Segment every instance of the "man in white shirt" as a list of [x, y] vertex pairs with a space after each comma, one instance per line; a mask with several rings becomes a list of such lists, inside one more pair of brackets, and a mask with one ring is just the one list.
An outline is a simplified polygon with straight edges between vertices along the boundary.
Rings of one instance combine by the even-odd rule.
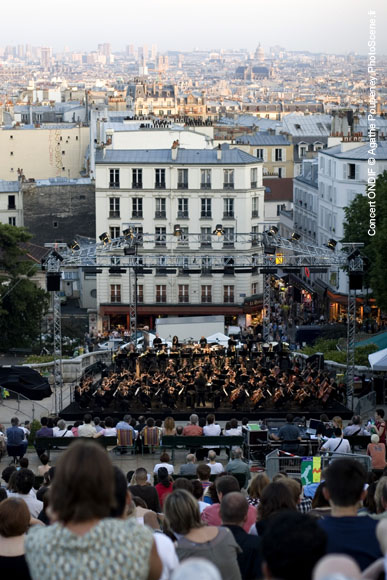
[[224, 468], [222, 464], [218, 462], [216, 462], [216, 452], [212, 450], [211, 449], [208, 453], [208, 466], [210, 467], [211, 471], [211, 475], [214, 475], [219, 474], [224, 472]]
[[84, 424], [80, 425], [78, 428], [78, 436], [81, 437], [93, 437], [95, 436], [97, 432], [95, 428], [91, 423], [92, 419], [92, 417], [89, 413], [84, 416]]
[[72, 434], [71, 428], [69, 431], [66, 427], [66, 422], [62, 419], [61, 418], [58, 422], [56, 427], [54, 427], [53, 431], [54, 437], [74, 437], [73, 432]]
[[27, 506], [32, 517], [37, 518], [39, 514], [43, 508], [43, 502], [38, 500], [30, 493], [33, 487], [35, 477], [33, 473], [30, 469], [23, 468], [18, 471], [15, 477], [15, 481], [16, 493], [12, 493], [12, 497], [18, 497], [24, 500]]
[[334, 454], [344, 454], [351, 453], [351, 448], [348, 440], [342, 438], [342, 432], [340, 428], [334, 428], [334, 436], [326, 441], [321, 448], [322, 451], [326, 451]]
[[174, 472], [174, 466], [168, 462], [171, 460], [169, 454], [165, 452], [161, 454], [160, 459], [160, 463], [156, 464], [153, 473], [157, 475], [159, 468], [164, 467], [167, 469], [169, 475], [172, 475]]

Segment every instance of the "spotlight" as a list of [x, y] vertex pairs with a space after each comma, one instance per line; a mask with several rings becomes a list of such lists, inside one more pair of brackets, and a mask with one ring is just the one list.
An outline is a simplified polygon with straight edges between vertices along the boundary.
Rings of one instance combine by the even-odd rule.
[[268, 232], [268, 234], [273, 236], [278, 234], [279, 229], [275, 226], [271, 226], [271, 227]]
[[52, 253], [52, 255], [53, 257], [61, 262], [62, 262], [64, 258], [55, 250]]
[[327, 243], [327, 247], [333, 251], [334, 251], [337, 244], [337, 242], [333, 239], [329, 239]]
[[135, 234], [132, 227], [128, 227], [127, 229], [123, 230], [123, 235], [125, 238], [126, 239], [133, 239], [135, 235]]
[[177, 237], [181, 237], [182, 235], [182, 230], [180, 225], [179, 224], [175, 224], [177, 225], [174, 225], [174, 230], [173, 235]]
[[223, 224], [217, 224], [213, 232], [213, 234], [219, 236], [224, 235], [224, 231], [222, 225]]
[[109, 243], [111, 240], [107, 232], [105, 232], [99, 236], [99, 239], [105, 244]]
[[297, 232], [293, 232], [291, 236], [291, 237], [290, 241], [295, 242], [299, 241], [301, 237]]
[[76, 251], [80, 250], [80, 246], [78, 242], [75, 240], [73, 240], [68, 246], [72, 251]]

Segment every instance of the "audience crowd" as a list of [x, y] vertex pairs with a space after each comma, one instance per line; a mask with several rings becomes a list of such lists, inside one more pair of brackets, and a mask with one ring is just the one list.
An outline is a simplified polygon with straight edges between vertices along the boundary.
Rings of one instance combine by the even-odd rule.
[[[264, 470], [251, 471], [240, 447], [233, 448], [230, 457], [223, 462], [220, 449], [204, 445], [200, 450], [187, 453], [183, 464], [177, 470], [168, 452], [153, 455], [151, 448], [147, 461], [154, 464], [151, 470], [141, 466], [125, 475], [111, 460], [110, 453], [94, 440], [101, 436], [115, 436], [119, 430], [131, 431], [135, 442], [146, 428], [157, 429], [160, 436], [177, 434], [179, 430], [170, 416], [161, 425], [141, 416], [136, 422], [128, 414], [116, 425], [108, 417], [104, 422], [87, 414], [83, 420], [67, 427], [63, 420], [42, 419], [36, 437], [80, 438], [58, 454], [55, 466], [50, 465], [49, 453], [41, 453], [36, 473], [31, 470], [26, 453], [29, 425], [21, 427], [15, 417], [6, 431], [0, 425], [0, 437], [6, 434], [6, 445], [11, 448], [12, 463], [3, 469], [0, 491], [0, 574], [2, 578], [34, 580], [71, 579], [199, 580], [382, 580], [387, 562], [387, 473], [385, 457], [385, 423], [380, 415], [367, 449], [374, 471], [368, 472], [346, 449], [346, 456], [334, 456], [321, 475], [321, 482], [303, 486], [301, 480], [281, 471], [270, 479]], [[198, 417], [193, 414], [188, 425], [180, 430], [188, 435], [219, 435], [222, 431], [212, 414], [201, 427]], [[323, 449], [333, 451], [337, 445], [344, 446], [342, 421], [337, 417]], [[364, 435], [355, 416], [348, 435]], [[225, 431], [232, 435], [243, 432], [234, 419]]]

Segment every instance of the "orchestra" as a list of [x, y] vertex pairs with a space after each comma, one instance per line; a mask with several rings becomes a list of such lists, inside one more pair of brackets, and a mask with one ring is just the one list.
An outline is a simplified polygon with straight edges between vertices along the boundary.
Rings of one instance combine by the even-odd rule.
[[326, 408], [330, 401], [343, 399], [342, 391], [327, 371], [317, 369], [309, 363], [303, 364], [295, 357], [291, 361], [286, 343], [258, 344], [256, 348], [250, 349], [245, 345], [239, 350], [233, 340], [226, 348], [217, 344], [210, 345], [202, 338], [198, 344], [192, 345], [180, 344], [176, 335], [170, 349], [164, 344], [157, 343], [156, 348], [148, 346], [142, 353], [137, 352], [134, 345], [119, 349], [113, 358], [113, 370], [103, 372], [100, 378], [94, 381], [90, 376], [84, 377], [76, 388], [74, 399], [82, 409], [110, 409], [126, 411], [137, 406], [140, 410], [164, 407], [170, 409], [193, 409], [200, 406], [216, 409], [221, 407], [251, 411], [273, 408], [307, 408], [315, 400], [321, 408]]

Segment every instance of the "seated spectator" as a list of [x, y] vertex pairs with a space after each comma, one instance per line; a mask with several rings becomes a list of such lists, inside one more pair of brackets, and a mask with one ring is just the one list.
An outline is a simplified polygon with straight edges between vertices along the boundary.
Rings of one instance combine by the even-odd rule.
[[199, 427], [198, 423], [199, 419], [197, 414], [191, 414], [190, 419], [190, 424], [184, 427], [183, 431], [183, 435], [186, 436], [199, 436], [203, 435], [203, 431], [201, 427]]
[[210, 471], [211, 475], [217, 475], [224, 472], [224, 468], [222, 464], [221, 463], [216, 461], [217, 455], [215, 451], [211, 449], [208, 453], [208, 466], [210, 467]]
[[56, 428], [54, 428], [54, 437], [73, 437], [74, 435], [71, 431], [67, 429], [65, 421], [63, 419], [59, 419], [58, 423]]
[[[207, 522], [208, 524], [217, 526], [221, 525], [220, 504], [222, 500], [228, 493], [240, 491], [239, 484], [235, 477], [231, 475], [226, 475], [216, 479], [215, 484], [217, 495], [220, 503], [215, 503], [205, 508], [201, 515], [203, 521]], [[251, 527], [255, 522], [257, 517], [257, 509], [249, 505], [247, 519], [243, 527], [247, 533]]]
[[6, 485], [3, 487], [7, 488], [9, 483], [10, 478], [13, 473], [16, 472], [16, 466], [12, 464], [3, 469], [1, 476]]
[[[313, 571], [313, 580], [327, 580], [327, 578], [334, 580], [348, 580], [346, 579], [355, 580], [361, 580], [362, 575], [359, 567], [353, 559], [344, 555], [327, 555], [320, 559]], [[365, 575], [364, 578], [371, 578], [372, 576]]]
[[29, 466], [29, 459], [26, 457], [24, 457], [20, 459], [19, 464], [20, 468], [28, 468]]
[[220, 573], [218, 568], [208, 560], [198, 557], [189, 558], [180, 564], [171, 576], [171, 580], [222, 580]]
[[159, 467], [157, 474], [158, 478], [158, 482], [155, 487], [158, 495], [161, 508], [162, 509], [166, 498], [173, 490], [173, 485], [170, 477], [166, 468], [164, 467]]
[[250, 527], [248, 531], [254, 535], [262, 536], [266, 529], [269, 519], [276, 514], [283, 511], [290, 510], [296, 511], [297, 507], [293, 496], [289, 488], [281, 481], [269, 483], [262, 492], [260, 502], [256, 511], [256, 523]]
[[207, 424], [203, 427], [203, 435], [208, 436], [219, 436], [221, 433], [221, 429], [220, 425], [216, 424], [215, 421], [215, 415], [213, 414], [208, 414], [206, 418], [206, 420]]
[[292, 414], [288, 414], [286, 417], [286, 424], [279, 429], [278, 435], [274, 434], [270, 435], [271, 439], [278, 441], [283, 441], [281, 448], [285, 451], [291, 453], [297, 453], [299, 448], [299, 441], [301, 441], [301, 434], [299, 428], [292, 423], [294, 418]]
[[35, 434], [35, 437], [53, 437], [53, 428], [48, 427], [48, 422], [49, 422], [47, 417], [43, 417], [40, 419], [41, 427]]
[[172, 436], [176, 435], [176, 428], [174, 419], [171, 417], [166, 417], [164, 421], [164, 424], [162, 430], [162, 435]]
[[[204, 491], [200, 481], [198, 480], [192, 480], [194, 481], [190, 481], [191, 485], [191, 490], [187, 489], [188, 492], [189, 490], [198, 502], [199, 508], [200, 513], [202, 513], [207, 506], [208, 508], [208, 503], [207, 503], [203, 501], [203, 497]], [[175, 490], [175, 486], [174, 484], [174, 488]]]
[[181, 436], [183, 435], [184, 427], [180, 425], [179, 425], [177, 426], [176, 427], [176, 435]]
[[241, 580], [237, 559], [240, 549], [229, 529], [206, 525], [201, 520], [197, 501], [186, 490], [176, 490], [167, 497], [165, 504], [165, 515], [167, 523], [170, 529], [177, 537], [176, 551], [180, 561], [193, 557], [198, 557], [210, 560], [220, 571], [222, 580]]
[[22, 458], [26, 452], [28, 444], [28, 441], [25, 436], [25, 432], [19, 426], [19, 419], [15, 417], [11, 419], [11, 427], [7, 428], [6, 432], [7, 442], [7, 449], [8, 455], [12, 456], [15, 463], [18, 461], [17, 457]]
[[78, 432], [77, 436], [80, 437], [93, 437], [95, 436], [97, 432], [95, 428], [91, 423], [92, 421], [92, 416], [89, 414], [85, 414], [84, 417], [84, 423], [79, 425], [78, 428]]
[[156, 489], [148, 482], [147, 477], [147, 471], [142, 467], [136, 469], [134, 476], [136, 483], [129, 486], [129, 490], [133, 496], [137, 496], [143, 499], [149, 509], [159, 514], [161, 511], [158, 494]]
[[342, 431], [339, 427], [335, 427], [333, 432], [334, 436], [326, 441], [321, 447], [321, 451], [327, 451], [333, 455], [338, 454], [351, 454], [351, 449], [349, 441], [343, 438]]
[[375, 509], [378, 519], [383, 518], [387, 516], [387, 476], [382, 476], [376, 484], [374, 500], [375, 504]]
[[376, 529], [377, 521], [366, 515], [362, 517], [357, 516], [358, 509], [366, 494], [364, 487], [366, 482], [366, 471], [360, 463], [350, 458], [338, 458], [329, 465], [326, 471], [324, 494], [329, 501], [332, 509], [331, 516], [318, 520], [319, 525], [328, 535], [327, 553], [339, 553], [346, 554], [354, 558], [362, 570], [374, 562], [381, 554], [376, 535]]
[[[130, 423], [132, 419], [131, 415], [128, 415], [128, 414], [123, 417], [123, 420], [118, 422], [115, 427], [117, 431], [118, 430], [129, 430], [134, 431], [134, 429]], [[95, 424], [95, 420], [94, 418], [94, 422]]]
[[38, 466], [37, 470], [39, 476], [44, 476], [45, 473], [49, 470], [51, 466], [49, 464], [49, 458], [47, 454], [45, 453], [44, 453], [40, 456], [40, 460], [42, 464], [43, 465]]
[[102, 436], [109, 437], [116, 437], [117, 435], [117, 430], [115, 426], [114, 428], [114, 422], [112, 418], [110, 417], [106, 417], [105, 422], [105, 428], [101, 429], [98, 433], [96, 431], [93, 436], [94, 438], [98, 438]]
[[39, 514], [43, 507], [43, 503], [37, 499], [30, 493], [33, 488], [35, 477], [32, 471], [28, 469], [21, 469], [15, 473], [15, 480], [14, 482], [16, 493], [13, 493], [12, 497], [17, 497], [23, 499], [27, 505], [27, 506], [32, 517], [37, 518]]
[[25, 551], [24, 546], [25, 536], [30, 524], [30, 513], [25, 502], [21, 498], [12, 497], [0, 502], [0, 567], [2, 578], [6, 579], [10, 578], [28, 580], [31, 578], [25, 558]]
[[153, 451], [153, 447], [158, 446], [160, 442], [160, 433], [159, 429], [155, 425], [155, 420], [150, 417], [146, 420], [146, 424], [140, 433], [143, 446], [148, 447]]
[[211, 471], [209, 466], [205, 464], [200, 464], [197, 466], [196, 473], [198, 478], [202, 486], [204, 492], [207, 488], [211, 485], [210, 479], [209, 481]]
[[194, 481], [198, 481], [197, 482], [200, 486], [203, 493], [203, 490], [199, 481], [197, 480], [191, 480], [184, 477], [180, 477], [174, 481], [173, 482], [173, 491], [177, 489], [184, 489], [190, 493], [193, 494], [193, 485]]
[[386, 444], [386, 424], [384, 420], [384, 417], [385, 413], [383, 409], [376, 409], [375, 414], [375, 423], [371, 428], [371, 432], [377, 434], [379, 437], [380, 442]]
[[306, 515], [290, 511], [275, 515], [270, 519], [262, 539], [262, 556], [263, 562], [262, 566], [265, 578], [277, 578], [283, 580], [310, 580], [313, 569], [319, 560], [326, 554], [327, 535], [320, 529], [317, 521]]
[[323, 492], [325, 486], [325, 482], [321, 482], [317, 488], [312, 501], [312, 508], [309, 514], [319, 518], [324, 517], [331, 514], [331, 507]]
[[232, 420], [231, 418], [230, 424], [226, 423], [224, 433], [225, 436], [238, 436], [242, 435], [242, 427], [238, 426], [238, 422], [237, 419], [233, 418]]
[[270, 480], [265, 472], [261, 472], [254, 476], [254, 478], [250, 480], [249, 486], [247, 492], [248, 493], [247, 498], [247, 502], [254, 507], [257, 507], [259, 503], [261, 495], [263, 491], [269, 484]]
[[173, 464], [170, 463], [170, 457], [168, 453], [164, 452], [160, 455], [160, 463], [156, 464], [153, 471], [156, 475], [158, 472], [158, 470], [162, 467], [166, 468], [169, 475], [172, 475], [174, 472], [174, 468]]
[[93, 420], [95, 428], [97, 433], [103, 428], [100, 426], [101, 420], [99, 417], [94, 417], [94, 420]]
[[233, 459], [226, 465], [225, 472], [233, 474], [240, 474], [245, 476], [245, 481], [242, 487], [247, 489], [248, 483], [250, 479], [251, 475], [250, 473], [250, 469], [248, 465], [243, 459], [243, 452], [240, 447], [236, 447], [233, 451]]
[[79, 427], [80, 426], [82, 425], [82, 421], [75, 421], [73, 427], [71, 429], [72, 432], [74, 437], [78, 437], [79, 435], [78, 431]]
[[181, 475], [191, 475], [195, 476], [196, 475], [197, 467], [195, 463], [196, 459], [195, 455], [190, 453], [186, 457], [186, 463], [182, 465], [181, 465], [179, 473]]
[[44, 475], [43, 483], [42, 485], [36, 493], [36, 497], [39, 501], [43, 501], [44, 496], [48, 490], [53, 480], [55, 472], [55, 468], [53, 465]]
[[380, 443], [379, 437], [376, 433], [371, 436], [371, 441], [367, 447], [367, 455], [371, 457], [372, 468], [378, 470], [383, 470], [386, 466], [386, 448], [384, 443]]
[[364, 432], [364, 428], [362, 426], [361, 417], [357, 415], [356, 415], [352, 417], [351, 424], [344, 428], [343, 435], [345, 437], [352, 436], [361, 435], [368, 434]]
[[243, 580], [254, 580], [261, 577], [261, 567], [260, 540], [255, 536], [249, 535], [243, 528], [248, 516], [248, 511], [249, 505], [243, 495], [239, 492], [231, 492], [224, 496], [220, 505], [220, 514], [223, 526], [227, 527], [232, 533], [238, 545], [240, 546], [242, 553], [238, 554], [238, 563]]
[[[134, 519], [124, 520], [110, 517], [112, 508], [116, 508], [113, 465], [105, 450], [94, 442], [82, 440], [76, 442], [68, 448], [58, 460], [57, 471], [50, 494], [50, 507], [56, 522], [48, 527], [36, 527], [31, 529], [26, 539], [26, 558], [32, 577], [41, 580], [52, 580], [54, 569], [64, 572], [64, 576], [75, 578], [89, 578], [91, 569], [99, 572], [91, 574], [99, 578], [120, 577], [130, 580], [158, 580], [161, 572], [161, 565], [151, 531], [137, 524]], [[53, 575], [63, 576], [63, 573]]]

